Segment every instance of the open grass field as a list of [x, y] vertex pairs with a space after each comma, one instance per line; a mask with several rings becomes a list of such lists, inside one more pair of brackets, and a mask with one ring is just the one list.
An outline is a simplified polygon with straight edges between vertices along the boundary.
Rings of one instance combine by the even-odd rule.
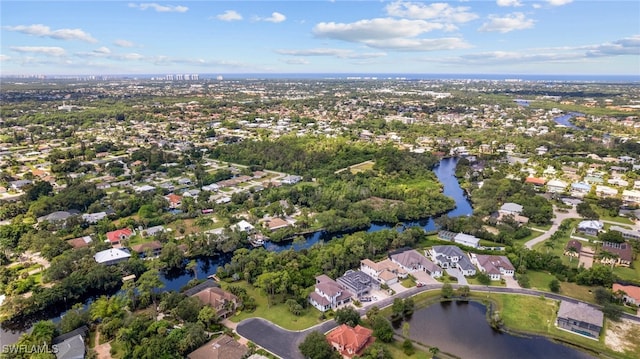
[[544, 272], [537, 271], [533, 271], [530, 270], [525, 274], [529, 277], [531, 289], [537, 289], [547, 291], [549, 290], [549, 284], [555, 277], [554, 275]]
[[269, 306], [267, 297], [263, 292], [244, 281], [230, 283], [220, 282], [224, 290], [230, 285], [238, 286], [246, 289], [248, 296], [255, 298], [257, 306], [255, 311], [251, 312], [240, 312], [228, 319], [236, 323], [248, 318], [258, 317], [266, 319], [288, 330], [302, 330], [322, 322], [319, 319], [321, 313], [313, 307], [307, 308], [301, 316], [296, 316], [291, 313], [286, 305], [279, 302], [278, 297], [273, 301], [276, 303]]
[[627, 280], [640, 281], [640, 256], [632, 263], [633, 268], [619, 267], [615, 267], [613, 271], [617, 275], [623, 280]]

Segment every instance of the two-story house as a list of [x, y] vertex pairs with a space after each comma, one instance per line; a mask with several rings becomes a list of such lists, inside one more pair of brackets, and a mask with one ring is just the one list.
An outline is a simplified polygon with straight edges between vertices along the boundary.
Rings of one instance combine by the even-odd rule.
[[341, 285], [326, 275], [321, 275], [316, 277], [316, 283], [314, 292], [311, 292], [308, 299], [310, 304], [322, 312], [324, 312], [330, 309], [335, 309], [339, 306], [350, 302], [353, 294]]

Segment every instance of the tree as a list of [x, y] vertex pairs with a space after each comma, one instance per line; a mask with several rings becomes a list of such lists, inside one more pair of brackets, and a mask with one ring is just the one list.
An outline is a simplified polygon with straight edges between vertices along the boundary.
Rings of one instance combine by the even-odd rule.
[[344, 307], [339, 309], [335, 313], [335, 321], [339, 324], [346, 324], [351, 327], [354, 327], [360, 323], [360, 314], [354, 308], [350, 307]]
[[441, 296], [446, 299], [447, 299], [451, 298], [454, 294], [454, 291], [452, 285], [448, 283], [444, 283], [441, 289]]
[[524, 288], [529, 288], [530, 286], [530, 282], [528, 276], [525, 274], [521, 274], [517, 276], [517, 280], [519, 285]]
[[404, 300], [403, 307], [403, 315], [405, 318], [410, 317], [413, 313], [415, 309], [415, 303], [412, 297], [409, 297]]
[[415, 352], [412, 341], [408, 338], [404, 340], [402, 346], [404, 354], [408, 356], [412, 356]]
[[198, 269], [196, 260], [192, 260], [186, 265], [186, 269], [192, 271], [196, 280], [198, 279], [197, 273], [197, 269]]
[[307, 335], [303, 341], [298, 347], [300, 351], [306, 358], [313, 359], [340, 359], [341, 357], [338, 352], [333, 350], [332, 346], [328, 342], [323, 334], [317, 331], [313, 331]]
[[466, 285], [465, 286], [459, 287], [457, 290], [458, 295], [461, 297], [465, 298], [469, 296], [470, 292], [470, 287]]
[[158, 317], [157, 316], [156, 309], [157, 308], [156, 301], [156, 297], [155, 293], [156, 289], [163, 287], [164, 285], [160, 279], [159, 275], [159, 271], [156, 269], [150, 269], [141, 275], [136, 282], [136, 286], [141, 295], [141, 296], [150, 297], [153, 304], [154, 314], [154, 318]]
[[611, 302], [612, 298], [612, 296], [611, 292], [607, 289], [603, 287], [597, 287], [594, 291], [594, 299], [596, 303], [600, 305], [604, 305]]
[[393, 359], [393, 358], [387, 347], [378, 342], [371, 345], [364, 351], [360, 357], [360, 359]]
[[174, 243], [167, 243], [162, 249], [159, 260], [164, 264], [164, 266], [169, 269], [174, 269], [183, 268], [184, 264], [184, 254], [180, 248]]
[[437, 347], [434, 346], [429, 348], [429, 350], [430, 354], [431, 352], [432, 358], [436, 356], [440, 351], [441, 350]]
[[622, 314], [622, 309], [618, 305], [611, 303], [606, 303], [603, 307], [602, 311], [605, 317], [606, 317], [614, 321], [619, 321]]
[[560, 289], [560, 284], [558, 280], [554, 278], [550, 281], [549, 286], [550, 291], [554, 293], [559, 293]]
[[400, 298], [395, 298], [392, 305], [392, 309], [391, 320], [395, 322], [398, 321], [402, 320], [404, 316], [404, 301]]
[[487, 274], [484, 272], [480, 272], [477, 276], [476, 278], [478, 279], [479, 283], [484, 285], [488, 285], [491, 283], [491, 279], [488, 274]]
[[394, 332], [391, 323], [387, 319], [380, 315], [377, 315], [371, 318], [372, 323], [373, 335], [381, 341], [387, 343], [389, 343], [393, 341]]

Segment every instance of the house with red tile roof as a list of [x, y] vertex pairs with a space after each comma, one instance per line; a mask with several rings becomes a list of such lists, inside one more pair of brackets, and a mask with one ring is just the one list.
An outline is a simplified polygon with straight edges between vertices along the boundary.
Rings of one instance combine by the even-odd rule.
[[343, 324], [325, 336], [327, 340], [344, 358], [351, 358], [356, 355], [361, 355], [364, 350], [376, 340], [372, 336], [373, 330], [358, 325], [353, 328], [345, 324]]
[[532, 177], [527, 177], [525, 181], [525, 183], [534, 185], [535, 186], [543, 186], [546, 184], [546, 180], [542, 178]]
[[614, 282], [612, 289], [614, 294], [619, 291], [624, 292], [623, 299], [625, 303], [630, 304], [636, 305], [640, 305], [640, 287], [632, 285], [622, 285]]
[[170, 194], [169, 194], [164, 197], [169, 203], [169, 207], [173, 209], [178, 208], [181, 206], [181, 201], [182, 197], [176, 194], [172, 193]]
[[131, 229], [127, 228], [123, 228], [114, 231], [108, 232], [107, 231], [106, 236], [109, 242], [113, 245], [119, 245], [123, 240], [127, 239], [133, 235], [134, 233]]

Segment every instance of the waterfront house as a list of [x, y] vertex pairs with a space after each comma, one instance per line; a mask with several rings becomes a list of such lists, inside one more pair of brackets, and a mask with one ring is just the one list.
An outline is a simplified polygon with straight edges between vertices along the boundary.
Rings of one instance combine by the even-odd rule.
[[389, 259], [386, 259], [376, 263], [368, 259], [361, 260], [360, 270], [365, 273], [370, 275], [375, 280], [382, 284], [390, 285], [398, 282], [398, 278], [406, 278], [407, 274], [407, 271]]
[[577, 229], [577, 231], [588, 235], [597, 236], [600, 231], [602, 231], [604, 227], [604, 223], [600, 221], [594, 220], [585, 220], [587, 221], [582, 221], [578, 224]]
[[375, 289], [379, 289], [378, 282], [374, 280], [371, 276], [361, 271], [357, 270], [347, 270], [343, 276], [337, 278], [336, 281], [349, 291], [354, 294], [358, 299], [370, 293], [370, 291]]
[[623, 292], [623, 301], [627, 304], [636, 305], [640, 305], [640, 287], [633, 285], [622, 285], [614, 282], [612, 289], [614, 295], [619, 292]]
[[508, 202], [509, 203], [505, 203], [499, 208], [499, 213], [506, 215], [519, 215], [521, 214], [523, 210], [523, 206], [516, 203], [512, 203]]
[[198, 298], [203, 305], [207, 305], [214, 309], [218, 318], [225, 318], [234, 313], [241, 304], [241, 302], [239, 298], [233, 294], [224, 290], [217, 286], [213, 286], [204, 289], [192, 295], [192, 297]]
[[241, 359], [246, 358], [247, 354], [249, 351], [247, 347], [228, 335], [224, 334], [206, 343], [194, 351], [187, 355], [187, 359]]
[[350, 302], [353, 295], [344, 287], [326, 275], [321, 275], [316, 277], [316, 282], [314, 291], [309, 294], [309, 301], [314, 307], [322, 312], [332, 309], [335, 309], [339, 306]]
[[128, 260], [132, 256], [126, 248], [112, 248], [98, 252], [94, 255], [94, 259], [98, 264], [109, 265], [114, 265]]
[[475, 254], [471, 253], [471, 262], [479, 268], [481, 272], [486, 273], [493, 280], [500, 280], [501, 275], [513, 277], [515, 271], [514, 267], [507, 257], [503, 256], [489, 255]]
[[412, 249], [410, 250], [405, 250], [393, 253], [389, 257], [391, 261], [397, 264], [407, 272], [423, 271], [435, 278], [442, 276], [443, 272], [441, 268], [432, 262], [417, 251]]
[[241, 220], [233, 226], [234, 228], [241, 232], [245, 232], [249, 233], [253, 231], [255, 227], [245, 220]]
[[446, 269], [451, 268], [456, 268], [462, 271], [465, 276], [475, 275], [476, 269], [473, 265], [470, 260], [459, 247], [451, 245], [445, 245], [441, 246], [434, 246], [429, 250], [429, 254], [434, 263], [435, 263], [442, 268]]
[[345, 324], [343, 324], [326, 335], [326, 338], [333, 348], [339, 352], [344, 358], [351, 358], [357, 355], [361, 355], [367, 347], [373, 343], [376, 339], [372, 336], [373, 330], [357, 325], [353, 328]]
[[88, 247], [92, 241], [92, 237], [90, 236], [82, 236], [84, 237], [80, 237], [72, 239], [66, 241], [72, 248], [76, 249], [86, 247]]
[[597, 339], [603, 326], [604, 318], [603, 314], [600, 310], [596, 309], [591, 306], [581, 302], [577, 303], [578, 304], [562, 300], [557, 316], [556, 324], [559, 328]]
[[155, 240], [155, 241], [143, 243], [141, 244], [135, 245], [131, 247], [132, 251], [137, 253], [140, 258], [144, 258], [148, 256], [151, 257], [155, 257], [159, 256], [162, 250], [163, 246], [159, 241]]
[[462, 233], [458, 233], [454, 238], [454, 242], [462, 245], [474, 248], [478, 248], [480, 239], [472, 235], [470, 235]]
[[52, 343], [57, 349], [55, 355], [56, 359], [84, 359], [86, 354], [86, 348], [85, 341], [89, 333], [89, 328], [83, 325], [83, 326], [72, 331], [53, 338]]

